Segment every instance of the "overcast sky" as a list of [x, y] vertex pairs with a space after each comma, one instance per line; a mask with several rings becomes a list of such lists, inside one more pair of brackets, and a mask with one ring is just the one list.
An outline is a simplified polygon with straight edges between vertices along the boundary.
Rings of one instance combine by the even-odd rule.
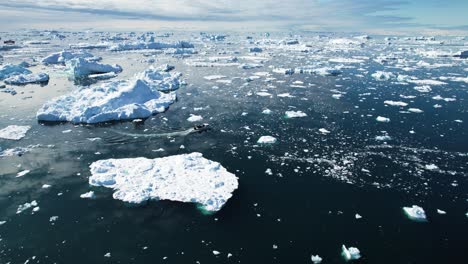
[[468, 34], [468, 0], [302, 0], [169, 0], [165, 1], [157, 0], [0, 0], [0, 30], [11, 30], [23, 28], [55, 29], [59, 28], [72, 29], [84, 29], [91, 28], [107, 30], [155, 30], [159, 29], [206, 30], [218, 31], [225, 30], [263, 31], [309, 30], [316, 31], [344, 31], [394, 34], [398, 33], [457, 34]]

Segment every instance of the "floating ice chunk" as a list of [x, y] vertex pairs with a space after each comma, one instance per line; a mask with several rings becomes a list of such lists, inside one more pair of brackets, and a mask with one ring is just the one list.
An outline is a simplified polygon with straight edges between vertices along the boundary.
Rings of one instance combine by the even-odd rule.
[[20, 172], [18, 172], [16, 177], [21, 177], [29, 173], [31, 171], [29, 170], [24, 170]]
[[258, 139], [257, 143], [262, 144], [273, 144], [277, 142], [277, 139], [271, 136], [262, 136]]
[[53, 53], [42, 59], [41, 62], [46, 65], [53, 64], [65, 64], [67, 60], [68, 61], [75, 58], [85, 58], [90, 61], [92, 61], [90, 60], [97, 61], [101, 59], [98, 57], [94, 57], [91, 53], [80, 51], [75, 52], [71, 51], [60, 51], [62, 52]]
[[272, 111], [270, 109], [266, 109], [262, 111], [262, 114], [267, 114], [268, 115], [272, 113]]
[[263, 67], [263, 64], [251, 63], [244, 63], [239, 66], [240, 69], [250, 69], [259, 68]]
[[31, 74], [32, 72], [24, 67], [19, 65], [6, 64], [0, 68], [0, 80], [2, 80], [16, 75], [25, 74]]
[[320, 128], [319, 131], [321, 133], [325, 135], [331, 133], [330, 131], [324, 128]]
[[80, 198], [87, 199], [94, 199], [96, 197], [94, 191], [91, 191], [84, 193], [80, 195]]
[[81, 58], [75, 58], [66, 62], [66, 66], [68, 67], [68, 71], [75, 77], [85, 77], [92, 74], [100, 74], [112, 72], [117, 73], [122, 71], [122, 67], [116, 64], [114, 65], [105, 64], [101, 64], [97, 62], [91, 61]]
[[253, 48], [249, 48], [249, 52], [254, 53], [259, 53], [263, 51], [263, 49], [259, 47], [251, 47]]
[[216, 80], [226, 78], [226, 76], [222, 75], [211, 75], [207, 76], [202, 77], [207, 80]]
[[390, 122], [390, 119], [385, 117], [379, 116], [376, 118], [376, 121], [381, 122], [386, 122], [384, 123]]
[[340, 99], [342, 96], [342, 94], [333, 94], [332, 97], [336, 99]]
[[18, 209], [17, 210], [16, 214], [19, 214], [33, 207], [37, 207], [38, 205], [37, 201], [33, 200], [32, 202], [23, 204], [24, 205], [19, 205]]
[[5, 224], [7, 222], [5, 221], [0, 221], [0, 226]]
[[423, 110], [416, 108], [409, 108], [408, 111], [414, 113], [423, 113]]
[[273, 95], [267, 92], [257, 92], [256, 94], [259, 96], [266, 97], [271, 96]]
[[152, 199], [159, 200], [166, 200], [197, 203], [201, 205], [208, 211], [219, 211], [231, 196], [233, 191], [238, 187], [237, 177], [228, 171], [218, 163], [204, 158], [201, 153], [185, 154], [153, 159], [140, 158], [112, 159], [96, 161], [90, 165], [92, 175], [89, 179], [89, 183], [94, 186], [102, 186], [116, 190], [112, 197], [126, 202], [139, 203]]
[[215, 250], [212, 251], [213, 255], [215, 255], [215, 256], [220, 254], [220, 252]]
[[416, 205], [411, 206], [413, 207], [403, 207], [403, 209], [405, 213], [411, 220], [418, 221], [425, 221], [427, 220], [425, 212], [422, 208]]
[[120, 51], [133, 50], [154, 49], [167, 49], [171, 48], [176, 49], [185, 49], [194, 48], [194, 45], [188, 42], [184, 41], [180, 41], [173, 43], [154, 42], [150, 41], [151, 42], [146, 42], [124, 43], [120, 43], [109, 48], [110, 51]]
[[374, 72], [371, 76], [378, 81], [385, 81], [396, 78], [396, 75], [392, 73], [388, 72], [380, 71]]
[[438, 209], [437, 208], [437, 213], [440, 214], [444, 215], [447, 213], [445, 211]]
[[180, 88], [182, 82], [179, 80], [183, 73], [177, 72], [169, 72], [162, 70], [159, 68], [155, 68], [151, 66], [151, 67], [140, 73], [136, 75], [136, 78], [143, 80], [147, 83], [152, 87], [156, 87], [157, 91], [174, 91]]
[[45, 73], [31, 74], [33, 73], [29, 74], [22, 74], [11, 76], [10, 77], [5, 79], [4, 81], [6, 84], [17, 85], [22, 85], [34, 83], [45, 83], [49, 81], [49, 75]]
[[387, 100], [383, 102], [385, 103], [383, 104], [386, 104], [392, 106], [397, 106], [404, 107], [408, 105], [407, 103], [399, 101], [395, 101]]
[[37, 119], [41, 121], [68, 121], [74, 123], [94, 123], [105, 122], [115, 120], [128, 120], [142, 118], [146, 118], [154, 114], [164, 112], [176, 99], [176, 95], [174, 92], [170, 93], [162, 93], [157, 90], [161, 87], [165, 87], [170, 86], [163, 81], [159, 82], [150, 80], [153, 75], [144, 75], [146, 79], [140, 79], [138, 73], [135, 77], [128, 81], [116, 81], [105, 83], [99, 86], [83, 87], [74, 91], [69, 94], [51, 100], [45, 103], [37, 113]]
[[286, 111], [285, 114], [287, 118], [296, 118], [303, 117], [307, 116], [307, 114], [301, 111]]
[[313, 255], [312, 254], [311, 259], [314, 264], [318, 264], [322, 262], [322, 258], [318, 255]]
[[290, 75], [294, 74], [295, 70], [292, 68], [274, 68], [272, 71], [276, 73], [284, 74], [286, 75]]
[[441, 81], [433, 80], [411, 80], [407, 82], [410, 82], [419, 85], [431, 85], [435, 86], [440, 85], [447, 85], [447, 83]]
[[57, 216], [52, 216], [49, 218], [49, 222], [53, 222], [52, 223], [58, 220], [59, 217]]
[[10, 125], [5, 128], [0, 130], [0, 138], [12, 140], [19, 140], [25, 136], [27, 132], [31, 127], [30, 126], [26, 126]]
[[433, 164], [427, 164], [426, 166], [425, 164], [425, 169], [428, 170], [432, 171], [440, 169], [439, 168], [437, 165]]
[[47, 189], [51, 187], [51, 185], [47, 184], [43, 184], [42, 187], [43, 189]]
[[195, 115], [191, 114], [189, 118], [187, 118], [187, 121], [192, 122], [198, 122], [204, 119], [203, 118], [203, 117], [199, 115]]
[[427, 93], [432, 91], [433, 90], [429, 87], [431, 86], [425, 85], [421, 85], [423, 86], [415, 86], [414, 89], [419, 92], [423, 93]]
[[391, 137], [387, 135], [383, 135], [381, 136], [377, 136], [376, 135], [375, 140], [380, 141], [387, 141], [391, 140]]
[[357, 214], [355, 214], [355, 219], [360, 219], [363, 217], [361, 215]]
[[344, 245], [342, 245], [342, 254], [346, 260], [356, 260], [360, 258], [361, 257], [359, 249], [354, 247], [350, 247], [348, 248]]
[[103, 256], [109, 258], [111, 257], [111, 253], [109, 252], [108, 252]]

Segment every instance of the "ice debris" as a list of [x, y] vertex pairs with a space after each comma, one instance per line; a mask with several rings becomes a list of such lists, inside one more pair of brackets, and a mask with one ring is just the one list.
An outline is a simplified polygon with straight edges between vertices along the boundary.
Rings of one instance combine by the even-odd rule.
[[153, 159], [140, 158], [112, 159], [96, 161], [90, 165], [92, 175], [89, 179], [90, 185], [111, 188], [115, 190], [113, 197], [126, 202], [135, 203], [141, 203], [148, 200], [168, 200], [201, 204], [206, 211], [219, 211], [231, 196], [233, 191], [238, 187], [237, 177], [228, 171], [218, 163], [204, 158], [201, 153], [193, 153]]
[[277, 139], [275, 137], [269, 136], [262, 136], [258, 139], [257, 143], [262, 144], [273, 144], [277, 142]]
[[25, 136], [27, 132], [31, 127], [30, 126], [26, 126], [10, 125], [5, 128], [0, 130], [0, 138], [12, 140], [19, 140]]
[[318, 255], [313, 255], [312, 254], [311, 259], [314, 264], [318, 264], [322, 262], [322, 258]]
[[359, 249], [354, 247], [350, 247], [348, 248], [344, 245], [342, 245], [342, 254], [346, 260], [356, 260], [360, 258], [361, 257]]
[[416, 205], [411, 206], [413, 207], [403, 207], [403, 209], [405, 213], [411, 220], [418, 221], [425, 221], [427, 220], [425, 212], [423, 208]]
[[307, 114], [301, 111], [286, 111], [285, 114], [287, 118], [294, 118], [303, 117], [307, 116]]

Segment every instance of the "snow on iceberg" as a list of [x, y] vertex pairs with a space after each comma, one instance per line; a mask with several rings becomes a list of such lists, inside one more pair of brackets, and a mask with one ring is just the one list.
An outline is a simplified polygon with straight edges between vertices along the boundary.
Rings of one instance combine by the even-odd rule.
[[25, 136], [27, 132], [31, 127], [30, 126], [26, 126], [10, 125], [5, 128], [0, 130], [0, 138], [12, 140], [19, 140]]
[[180, 78], [183, 74], [178, 72], [173, 72], [167, 71], [166, 66], [157, 68], [151, 67], [140, 73], [136, 75], [138, 79], [144, 80], [146, 82], [151, 86], [156, 87], [157, 90], [162, 91], [173, 91], [179, 89], [181, 83]]
[[269, 136], [262, 136], [258, 139], [257, 143], [262, 144], [273, 144], [277, 142], [277, 139], [275, 137]]
[[2, 80], [8, 78], [12, 76], [23, 74], [31, 74], [32, 72], [24, 67], [20, 65], [18, 65], [6, 64], [0, 68], [0, 80]]
[[45, 83], [49, 81], [49, 75], [45, 73], [31, 74], [33, 73], [29, 74], [22, 74], [11, 76], [10, 77], [5, 79], [4, 81], [6, 84], [17, 85], [22, 85], [34, 83]]
[[96, 57], [90, 53], [81, 51], [60, 51], [62, 52], [53, 53], [47, 56], [41, 60], [42, 64], [48, 65], [51, 64], [65, 64], [66, 62], [75, 58], [85, 58], [89, 61], [98, 61], [102, 59], [100, 57]]
[[164, 80], [157, 80], [159, 75], [146, 76], [146, 79], [142, 79], [140, 74], [136, 74], [134, 78], [124, 81], [122, 80], [105, 83], [99, 86], [85, 87], [80, 88], [68, 94], [51, 100], [45, 103], [37, 113], [37, 119], [40, 121], [50, 121], [61, 122], [66, 121], [74, 123], [97, 123], [118, 120], [128, 120], [142, 118], [146, 118], [154, 114], [163, 112], [176, 100], [176, 96], [175, 92], [167, 93], [162, 93], [157, 90], [168, 85]]
[[95, 186], [102, 186], [114, 189], [113, 198], [132, 203], [141, 203], [148, 200], [166, 200], [196, 203], [202, 205], [205, 210], [213, 212], [220, 210], [227, 200], [232, 197], [232, 192], [238, 188], [238, 180], [236, 176], [225, 169], [221, 164], [204, 158], [201, 153], [192, 153], [152, 159], [142, 158], [112, 159], [96, 161], [90, 165], [91, 175], [89, 179], [89, 184]]
[[423, 221], [423, 222], [427, 220], [426, 215], [424, 209], [416, 205], [411, 206], [413, 207], [403, 207], [403, 210], [408, 217], [409, 218], [412, 220], [417, 221]]
[[346, 260], [356, 260], [360, 258], [361, 257], [359, 249], [354, 247], [350, 247], [348, 248], [344, 245], [342, 245], [342, 254]]
[[106, 64], [101, 64], [97, 62], [93, 61], [89, 61], [83, 58], [75, 58], [66, 62], [67, 67], [69, 72], [75, 77], [85, 77], [92, 74], [102, 74], [112, 72], [117, 73], [122, 71], [122, 67], [116, 64], [112, 65]]

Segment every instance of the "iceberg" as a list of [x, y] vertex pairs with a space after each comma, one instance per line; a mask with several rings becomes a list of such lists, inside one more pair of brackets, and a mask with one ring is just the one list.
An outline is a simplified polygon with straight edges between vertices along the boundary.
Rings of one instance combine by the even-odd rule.
[[68, 67], [68, 71], [75, 77], [85, 77], [89, 75], [96, 74], [101, 74], [113, 72], [113, 73], [117, 73], [122, 71], [122, 67], [116, 64], [112, 65], [106, 64], [101, 64], [97, 62], [93, 61], [89, 61], [83, 58], [75, 58], [66, 62], [66, 66]]
[[3, 80], [16, 75], [25, 74], [31, 74], [32, 72], [24, 67], [20, 65], [18, 65], [6, 64], [0, 68], [0, 80]]
[[416, 205], [411, 206], [413, 207], [403, 207], [403, 210], [408, 217], [410, 219], [416, 221], [424, 222], [427, 221], [426, 215], [424, 209]]
[[225, 169], [220, 163], [205, 159], [201, 153], [194, 153], [151, 159], [141, 157], [135, 158], [98, 160], [90, 165], [91, 175], [89, 181], [89, 185], [106, 187], [114, 189], [113, 198], [127, 202], [140, 204], [148, 200], [167, 200], [200, 204], [206, 210], [212, 212], [219, 211], [231, 196], [232, 192], [238, 188], [238, 180], [236, 176]]
[[22, 74], [11, 76], [5, 79], [4, 81], [6, 84], [15, 85], [22, 85], [36, 83], [47, 83], [49, 80], [49, 75], [45, 73], [41, 73], [35, 74], [29, 73], [31, 74]]
[[170, 105], [176, 101], [176, 92], [162, 93], [157, 90], [169, 86], [165, 80], [151, 79], [154, 78], [159, 78], [159, 75], [152, 75], [142, 79], [143, 74], [137, 74], [131, 79], [108, 82], [101, 85], [89, 87], [82, 87], [66, 95], [58, 97], [47, 102], [37, 111], [37, 120], [42, 121], [84, 123], [96, 123], [120, 120], [124, 120], [141, 119], [146, 118], [154, 114], [164, 112]]
[[258, 139], [257, 143], [262, 144], [273, 144], [277, 142], [277, 139], [275, 137], [269, 136], [262, 136]]
[[137, 78], [143, 80], [149, 84], [150, 86], [155, 87], [159, 91], [173, 91], [179, 89], [181, 85], [180, 77], [182, 76], [182, 73], [176, 72], [171, 72], [167, 70], [169, 66], [164, 65], [163, 67], [155, 68], [152, 66], [144, 71], [136, 75]]
[[0, 138], [11, 140], [19, 140], [25, 136], [27, 132], [31, 127], [30, 126], [26, 126], [10, 125], [5, 128], [0, 130]]
[[287, 118], [294, 118], [303, 117], [307, 116], [307, 114], [301, 111], [286, 111], [285, 114]]
[[121, 43], [110, 47], [109, 50], [112, 51], [119, 51], [134, 50], [155, 49], [167, 49], [171, 48], [176, 49], [189, 49], [194, 48], [194, 45], [186, 41], [179, 41], [175, 43], [169, 43], [155, 42], [149, 41], [151, 42], [145, 42], [125, 43]]
[[311, 259], [314, 264], [318, 264], [322, 262], [322, 258], [318, 255], [313, 255], [312, 254]]
[[356, 260], [360, 258], [361, 257], [359, 249], [354, 247], [350, 247], [348, 248], [344, 245], [342, 245], [342, 254], [346, 260]]
[[392, 106], [397, 106], [404, 107], [408, 105], [407, 103], [399, 101], [395, 101], [388, 100], [384, 101], [384, 104]]
[[83, 58], [88, 60], [89, 61], [98, 61], [102, 59], [100, 57], [96, 57], [90, 53], [81, 51], [73, 52], [75, 51], [60, 51], [62, 52], [53, 53], [47, 56], [41, 60], [42, 64], [46, 65], [53, 64], [65, 64], [66, 62], [75, 58]]
[[390, 122], [390, 119], [385, 117], [379, 116], [376, 118], [376, 121], [381, 122], [387, 123]]

